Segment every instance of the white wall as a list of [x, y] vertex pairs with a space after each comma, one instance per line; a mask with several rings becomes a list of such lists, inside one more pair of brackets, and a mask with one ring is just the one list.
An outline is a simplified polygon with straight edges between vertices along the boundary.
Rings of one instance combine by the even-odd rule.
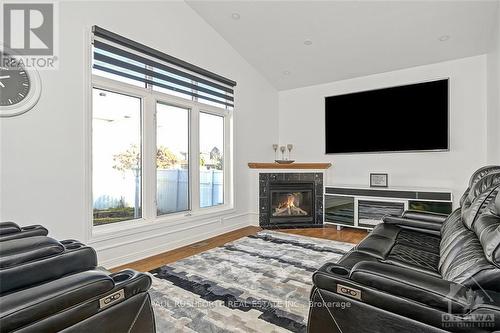
[[250, 224], [253, 215], [249, 214], [251, 200], [248, 191], [250, 175], [246, 163], [251, 160], [271, 160], [274, 154], [269, 144], [276, 140], [278, 98], [276, 90], [242, 58], [239, 54], [185, 3], [168, 1], [108, 2], [87, 1], [83, 2], [60, 2], [60, 40], [59, 71], [41, 71], [43, 90], [39, 104], [28, 113], [19, 117], [1, 120], [1, 169], [0, 220], [12, 220], [22, 225], [43, 223], [50, 231], [50, 235], [58, 239], [73, 238], [85, 240], [90, 222], [85, 218], [88, 199], [85, 194], [85, 141], [88, 135], [83, 125], [88, 111], [85, 107], [89, 84], [85, 80], [86, 63], [85, 56], [90, 47], [86, 41], [91, 26], [95, 24], [237, 81], [234, 123], [234, 151], [236, 212], [222, 219], [218, 216], [198, 221], [175, 223], [152, 231], [140, 230], [129, 230], [127, 235], [91, 243], [98, 251], [101, 264], [113, 266], [183, 245]]
[[[486, 55], [467, 58], [341, 81], [279, 92], [279, 139], [281, 144], [291, 143], [295, 146], [293, 156], [298, 161], [322, 161], [333, 162], [333, 167], [328, 170], [328, 183], [368, 185], [370, 172], [389, 172], [389, 181], [391, 186], [410, 186], [448, 188], [453, 190], [457, 201], [465, 188], [470, 174], [477, 168], [486, 163], [486, 133], [485, 129], [487, 112], [486, 91]], [[334, 95], [411, 83], [446, 77], [450, 77], [450, 121], [451, 143], [449, 152], [374, 154], [324, 155], [324, 97]], [[356, 131], [354, 123], [351, 130]]]
[[497, 10], [497, 22], [494, 33], [493, 47], [491, 51], [487, 56], [488, 89], [488, 163], [493, 164], [500, 164], [500, 4]]

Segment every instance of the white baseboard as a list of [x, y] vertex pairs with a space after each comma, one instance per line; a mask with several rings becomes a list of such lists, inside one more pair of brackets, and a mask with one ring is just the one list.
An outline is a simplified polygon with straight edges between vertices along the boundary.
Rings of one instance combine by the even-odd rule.
[[[225, 233], [249, 226], [253, 226], [255, 219], [253, 215], [259, 215], [252, 213], [247, 213], [245, 214], [241, 214], [233, 218], [226, 218], [225, 220], [227, 225], [214, 227], [212, 230], [205, 232], [197, 233], [194, 229], [192, 233], [193, 235], [189, 237], [184, 237], [181, 239], [171, 240], [164, 244], [148, 248], [121, 256], [103, 260], [99, 260], [99, 265], [109, 269], [139, 260], [143, 259], [168, 251], [207, 239]], [[99, 256], [106, 256], [105, 252], [108, 247], [97, 250]], [[175, 233], [173, 233], [169, 238], [175, 238]]]
[[260, 226], [259, 221], [259, 213], [248, 213], [249, 217], [250, 224], [251, 226], [255, 226], [259, 227]]

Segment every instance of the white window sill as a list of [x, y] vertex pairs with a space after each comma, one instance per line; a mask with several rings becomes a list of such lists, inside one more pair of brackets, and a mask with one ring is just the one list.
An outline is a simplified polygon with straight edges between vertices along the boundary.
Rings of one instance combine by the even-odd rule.
[[210, 219], [224, 218], [236, 212], [235, 208], [228, 205], [205, 208], [199, 210], [195, 212], [188, 211], [170, 214], [163, 216], [159, 216], [153, 219], [148, 219], [144, 218], [119, 222], [98, 226], [93, 226], [91, 235], [86, 243], [91, 244], [103, 241], [137, 234], [154, 230], [186, 224], [187, 223]]

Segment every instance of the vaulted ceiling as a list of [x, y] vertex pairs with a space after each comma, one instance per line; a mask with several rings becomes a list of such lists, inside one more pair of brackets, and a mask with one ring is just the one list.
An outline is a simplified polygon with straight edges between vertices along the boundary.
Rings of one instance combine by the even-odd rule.
[[499, 2], [495, 0], [485, 1], [408, 1], [404, 0], [396, 1], [188, 1], [188, 4], [279, 90], [289, 89], [378, 73], [486, 53], [492, 46], [494, 29]]

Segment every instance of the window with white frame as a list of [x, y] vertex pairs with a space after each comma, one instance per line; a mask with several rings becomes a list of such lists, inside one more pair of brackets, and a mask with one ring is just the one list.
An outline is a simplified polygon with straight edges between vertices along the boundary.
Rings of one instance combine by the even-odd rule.
[[233, 89], [235, 82], [101, 28], [94, 26], [92, 40], [92, 202], [94, 226], [126, 221], [167, 219], [197, 213], [209, 213], [215, 210], [230, 208], [232, 203], [231, 193], [230, 130], [233, 107]]

